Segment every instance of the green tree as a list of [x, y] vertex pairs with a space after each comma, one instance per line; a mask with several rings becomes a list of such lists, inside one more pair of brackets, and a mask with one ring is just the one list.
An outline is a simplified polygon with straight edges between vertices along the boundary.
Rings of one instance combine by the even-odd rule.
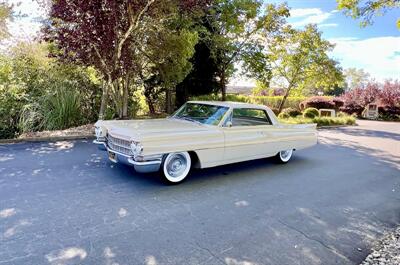
[[134, 90], [138, 88], [136, 81], [140, 79], [139, 73], [141, 73], [143, 67], [147, 69], [142, 63], [148, 61], [140, 59], [147, 56], [147, 49], [144, 44], [147, 40], [148, 36], [159, 30], [163, 30], [164, 25], [176, 20], [175, 15], [181, 13], [188, 14], [197, 12], [197, 8], [201, 9], [208, 4], [208, 1], [174, 0], [157, 1], [155, 0], [133, 1], [126, 0], [120, 1], [90, 0], [82, 1], [78, 0], [62, 1], [52, 1], [49, 23], [46, 32], [47, 39], [55, 43], [60, 52], [55, 55], [64, 60], [95, 67], [102, 75], [105, 81], [102, 97], [102, 102], [98, 117], [103, 117], [109, 95], [120, 118], [126, 118], [128, 114], [128, 104], [130, 96]]
[[[354, 18], [361, 18], [362, 20], [360, 25], [364, 27], [372, 24], [375, 16], [380, 16], [385, 14], [388, 10], [400, 7], [400, 0], [370, 0], [366, 1], [356, 0], [337, 0], [338, 4], [338, 9], [343, 10], [345, 14]], [[400, 29], [400, 17], [396, 23], [398, 28]]]
[[298, 30], [294, 29], [290, 26], [286, 26], [284, 30], [278, 35], [269, 40], [266, 47], [272, 69], [272, 74], [275, 81], [278, 82], [285, 91], [284, 96], [279, 106], [279, 112], [281, 111], [287, 98], [293, 89], [307, 89], [311, 88], [323, 89], [331, 87], [341, 83], [343, 79], [342, 74], [337, 62], [328, 57], [328, 53], [333, 49], [334, 45], [323, 39], [316, 25], [307, 25], [304, 30]]
[[5, 2], [0, 2], [0, 40], [1, 40], [9, 36], [9, 33], [7, 25], [7, 21], [8, 19], [12, 19], [12, 6], [9, 5]]
[[350, 68], [344, 70], [344, 74], [346, 83], [346, 88], [347, 90], [351, 90], [358, 87], [363, 87], [367, 84], [370, 79], [370, 74], [366, 72], [362, 69]]
[[269, 71], [265, 67], [265, 57], [262, 52], [262, 39], [260, 36], [263, 31], [273, 32], [278, 30], [281, 21], [290, 14], [286, 5], [280, 5], [278, 6], [271, 4], [264, 6], [263, 1], [257, 0], [215, 0], [212, 5], [207, 18], [210, 21], [211, 29], [208, 36], [210, 41], [211, 55], [217, 60], [219, 81], [222, 94], [222, 100], [226, 99], [226, 86], [228, 78], [235, 72], [234, 64], [241, 61], [246, 62], [245, 67], [251, 69], [257, 69], [253, 71], [248, 72], [255, 74], [262, 72], [262, 77], [266, 76], [265, 71]]
[[169, 26], [162, 29], [158, 28], [153, 34], [147, 34], [147, 40], [142, 47], [145, 49], [145, 56], [140, 56], [137, 61], [141, 63], [141, 69], [140, 76], [144, 85], [145, 89], [144, 93], [151, 113], [155, 112], [154, 102], [160, 93], [165, 93], [165, 109], [167, 113], [172, 113], [174, 102], [173, 104], [172, 96], [175, 91], [176, 87], [187, 75], [190, 71], [192, 66], [189, 60], [194, 55], [194, 48], [198, 40], [197, 32], [190, 31], [185, 29], [181, 30], [171, 29]]

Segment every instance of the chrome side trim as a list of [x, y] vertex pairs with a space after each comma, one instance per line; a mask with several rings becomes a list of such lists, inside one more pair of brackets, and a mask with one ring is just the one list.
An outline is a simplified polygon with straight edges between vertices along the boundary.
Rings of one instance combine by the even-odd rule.
[[145, 166], [150, 165], [161, 164], [161, 160], [147, 161], [136, 161], [131, 158], [128, 158], [128, 162], [136, 166]]

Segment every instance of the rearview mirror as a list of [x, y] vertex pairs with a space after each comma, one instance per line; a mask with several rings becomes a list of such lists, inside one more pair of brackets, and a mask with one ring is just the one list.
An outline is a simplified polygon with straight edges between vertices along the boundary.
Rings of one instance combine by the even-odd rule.
[[225, 124], [225, 127], [232, 127], [232, 122], [231, 121], [227, 121]]

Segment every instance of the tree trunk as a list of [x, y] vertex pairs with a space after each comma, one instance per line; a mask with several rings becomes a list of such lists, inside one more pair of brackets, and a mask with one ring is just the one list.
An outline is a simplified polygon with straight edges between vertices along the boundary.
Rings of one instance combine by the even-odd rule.
[[129, 95], [129, 76], [125, 81], [123, 85], [122, 106], [122, 119], [128, 119], [128, 113]]
[[281, 102], [280, 103], [278, 111], [278, 115], [281, 112], [287, 99], [287, 98], [289, 95], [291, 88], [290, 86], [286, 91], [286, 92]]
[[99, 116], [98, 118], [99, 120], [103, 120], [104, 119], [104, 115], [107, 105], [108, 95], [109, 85], [109, 81], [108, 81], [104, 84], [103, 82], [102, 92], [101, 103], [99, 112]]
[[151, 115], [155, 114], [155, 108], [154, 103], [151, 96], [151, 87], [149, 87], [145, 82], [144, 87], [144, 95], [146, 99], [146, 102], [149, 108], [149, 112]]
[[224, 71], [221, 75], [221, 79], [220, 83], [221, 87], [222, 101], [226, 101], [226, 84], [225, 73]]
[[166, 111], [168, 114], [172, 113], [172, 91], [169, 89], [167, 89], [166, 92]]

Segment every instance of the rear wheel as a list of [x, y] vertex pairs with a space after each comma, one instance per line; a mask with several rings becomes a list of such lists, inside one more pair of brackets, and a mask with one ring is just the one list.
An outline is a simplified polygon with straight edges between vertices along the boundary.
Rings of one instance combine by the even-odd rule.
[[287, 163], [291, 158], [293, 153], [293, 149], [289, 149], [289, 150], [280, 151], [276, 156], [276, 160], [280, 163]]
[[176, 153], [171, 153], [166, 156], [163, 162], [162, 167], [162, 172], [165, 180], [169, 183], [178, 183], [184, 180], [188, 174], [191, 168], [191, 160], [190, 156], [188, 152], [178, 152]]

